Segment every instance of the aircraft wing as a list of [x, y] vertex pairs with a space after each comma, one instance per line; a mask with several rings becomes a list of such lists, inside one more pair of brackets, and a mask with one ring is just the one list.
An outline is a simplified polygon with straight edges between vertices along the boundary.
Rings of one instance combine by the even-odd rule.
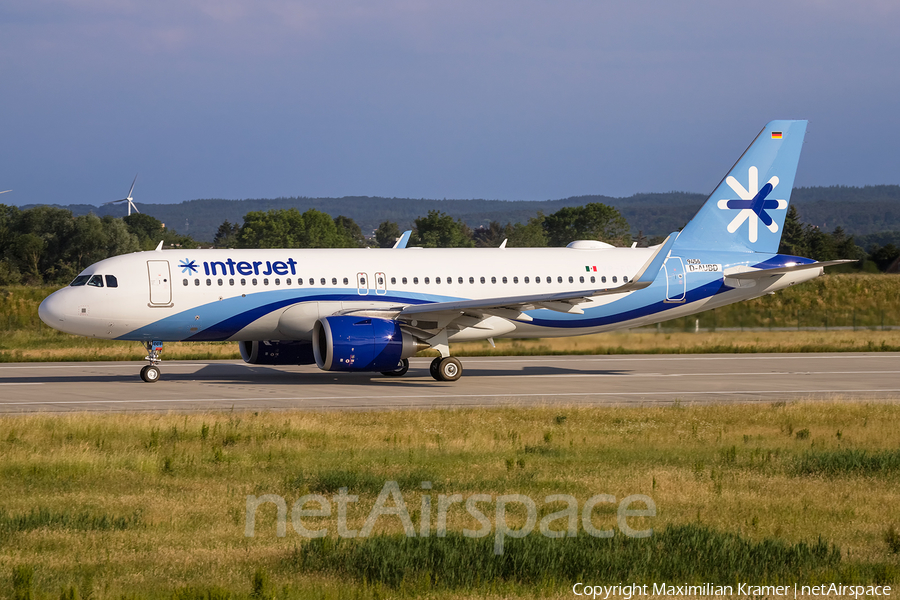
[[825, 261], [790, 265], [768, 269], [755, 269], [736, 272], [728, 272], [724, 273], [725, 277], [731, 279], [748, 280], [757, 279], [802, 270], [827, 267], [842, 264], [857, 262], [856, 260], [843, 259], [844, 260]]
[[576, 305], [593, 297], [615, 294], [622, 294], [646, 288], [654, 281], [678, 236], [676, 232], [670, 234], [638, 272], [630, 282], [617, 286], [556, 293], [536, 294], [472, 300], [464, 300], [423, 304], [400, 307], [397, 316], [420, 315], [477, 310], [512, 319], [527, 321], [533, 320], [523, 311], [541, 308], [576, 314], [584, 314]]

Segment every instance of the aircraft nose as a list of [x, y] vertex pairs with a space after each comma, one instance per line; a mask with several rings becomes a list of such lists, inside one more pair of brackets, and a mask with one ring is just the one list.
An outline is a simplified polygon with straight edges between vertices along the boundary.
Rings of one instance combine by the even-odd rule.
[[58, 290], [43, 300], [39, 307], [39, 316], [42, 321], [49, 326], [58, 329], [60, 323], [65, 321], [64, 307], [65, 305], [60, 293]]

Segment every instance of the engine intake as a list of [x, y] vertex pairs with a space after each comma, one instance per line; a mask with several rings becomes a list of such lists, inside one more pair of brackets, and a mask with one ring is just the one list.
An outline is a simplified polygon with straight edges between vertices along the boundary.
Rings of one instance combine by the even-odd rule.
[[373, 371], [380, 372], [391, 371], [397, 368], [401, 360], [412, 356], [421, 349], [428, 348], [427, 344], [422, 343], [409, 333], [402, 331], [398, 322], [386, 319], [346, 316], [330, 316], [319, 319], [315, 324], [313, 334], [313, 350], [317, 366], [324, 371]]
[[292, 365], [311, 364], [316, 363], [311, 343], [304, 341], [240, 341], [239, 346], [242, 358], [246, 363], [253, 364], [276, 365]]

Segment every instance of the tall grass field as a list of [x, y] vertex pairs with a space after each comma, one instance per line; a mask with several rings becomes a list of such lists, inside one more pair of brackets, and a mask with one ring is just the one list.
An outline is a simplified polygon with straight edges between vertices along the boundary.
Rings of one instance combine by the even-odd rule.
[[[827, 583], [900, 586], [900, 405], [836, 401], [827, 403], [629, 408], [546, 407], [384, 412], [28, 415], [0, 417], [0, 598], [80, 599], [438, 598], [572, 598], [572, 584], [618, 584], [813, 585]], [[445, 508], [446, 536], [437, 536], [435, 514], [441, 497], [469, 499], [477, 493], [492, 532], [501, 518], [493, 508], [504, 494], [532, 497], [540, 520], [567, 506], [547, 496], [570, 495], [580, 508], [571, 537], [566, 534], [568, 519], [552, 521], [553, 538], [534, 530], [523, 537], [507, 537], [501, 554], [495, 552], [496, 535], [469, 537], [463, 533], [483, 526], [460, 501]], [[361, 531], [387, 481], [396, 481], [414, 530], [407, 536], [401, 516], [386, 514], [375, 520], [369, 536], [339, 536], [337, 503], [330, 514], [292, 516], [292, 503], [311, 493], [332, 501], [343, 492], [358, 499], [346, 505], [346, 527]], [[632, 495], [645, 495], [655, 504], [655, 516], [630, 516], [625, 524], [653, 535], [638, 539], [624, 535], [615, 504]], [[247, 496], [275, 495], [285, 500], [289, 521], [280, 537], [275, 503], [258, 506], [252, 536], [247, 536]], [[588, 514], [591, 527], [610, 531], [611, 537], [594, 537], [586, 527], [580, 507], [597, 494], [609, 495]], [[511, 503], [503, 519], [513, 531], [526, 525], [524, 506]], [[314, 539], [297, 534], [297, 523], [309, 530], [325, 529], [324, 537]]]
[[[659, 328], [568, 338], [517, 340], [498, 340], [495, 348], [485, 342], [454, 344], [454, 353], [461, 356], [484, 355], [668, 353], [853, 351], [900, 351], [900, 276], [879, 274], [833, 274], [757, 299], [662, 323]], [[0, 289], [0, 362], [102, 360], [140, 360], [147, 354], [138, 343], [92, 339], [64, 334], [49, 328], [40, 321], [37, 310], [41, 300], [55, 290], [50, 288], [15, 287]], [[166, 343], [163, 358], [208, 360], [240, 358], [236, 343]]]

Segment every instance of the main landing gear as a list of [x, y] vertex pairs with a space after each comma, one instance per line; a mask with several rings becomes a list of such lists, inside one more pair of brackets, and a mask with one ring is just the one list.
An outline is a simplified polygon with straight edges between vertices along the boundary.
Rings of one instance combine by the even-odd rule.
[[140, 372], [140, 376], [143, 381], [149, 383], [154, 383], [160, 379], [161, 373], [157, 365], [161, 363], [159, 355], [163, 347], [163, 342], [159, 341], [151, 341], [145, 343], [148, 353], [146, 360], [150, 361], [150, 364], [143, 367]]
[[463, 369], [461, 363], [457, 358], [450, 356], [438, 357], [433, 360], [430, 366], [430, 373], [435, 380], [440, 381], [456, 381], [461, 377]]
[[383, 375], [391, 377], [400, 377], [406, 374], [409, 369], [409, 360], [404, 358], [398, 364], [397, 368], [391, 371], [382, 372]]

